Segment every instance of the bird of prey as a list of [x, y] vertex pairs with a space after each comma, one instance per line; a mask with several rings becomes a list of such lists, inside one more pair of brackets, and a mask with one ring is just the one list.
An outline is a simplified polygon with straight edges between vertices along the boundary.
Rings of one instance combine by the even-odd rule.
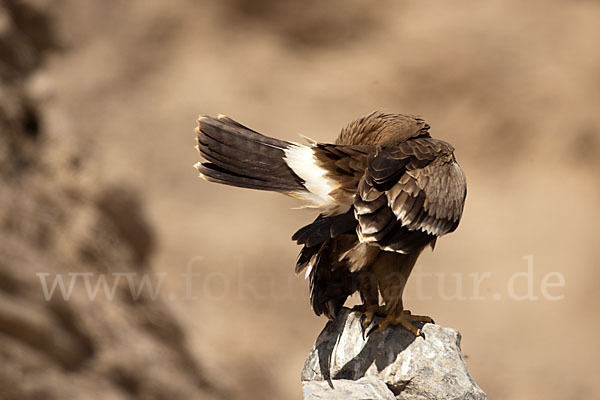
[[[303, 247], [297, 260], [296, 273], [305, 272], [310, 281], [310, 299], [312, 308], [317, 315], [325, 314], [329, 319], [334, 319], [348, 297], [358, 291], [362, 300], [363, 324], [372, 324], [375, 314], [385, 318], [370, 328], [369, 332], [384, 330], [386, 326], [400, 324], [417, 336], [421, 334], [413, 322], [433, 322], [430, 317], [413, 315], [403, 307], [402, 296], [405, 284], [418, 257], [426, 246], [433, 248], [437, 238], [456, 229], [461, 218], [466, 194], [466, 180], [462, 169], [455, 159], [453, 146], [430, 136], [428, 123], [416, 116], [374, 112], [350, 123], [343, 129], [333, 144], [316, 142], [308, 139], [306, 144], [281, 140], [263, 135], [223, 115], [217, 117], [201, 116], [196, 131], [199, 151], [203, 160], [195, 165], [202, 179], [231, 186], [278, 192], [304, 200], [308, 206], [319, 210], [318, 218], [295, 233], [292, 238]], [[380, 294], [384, 305], [378, 304]]]

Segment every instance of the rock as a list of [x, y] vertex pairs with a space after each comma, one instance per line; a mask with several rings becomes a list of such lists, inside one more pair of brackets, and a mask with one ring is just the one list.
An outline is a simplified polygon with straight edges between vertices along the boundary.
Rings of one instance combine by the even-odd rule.
[[303, 383], [303, 387], [304, 399], [308, 400], [329, 399], [337, 399], [341, 400], [352, 399], [362, 400], [375, 399], [395, 400], [396, 398], [383, 381], [374, 377], [364, 377], [357, 380], [352, 380], [340, 379], [331, 384], [325, 381], [308, 381]]
[[[329, 322], [319, 336], [306, 361], [301, 377], [303, 382], [305, 399], [321, 398], [326, 399], [335, 399], [351, 390], [353, 394], [343, 398], [354, 399], [372, 398], [383, 399], [391, 398], [388, 393], [379, 391], [379, 397], [365, 397], [365, 390], [353, 391], [351, 387], [359, 387], [363, 379], [369, 378], [369, 390], [380, 390], [375, 382], [380, 382], [386, 385], [390, 394], [398, 399], [487, 399], [486, 395], [477, 385], [470, 375], [461, 354], [460, 345], [460, 335], [458, 331], [433, 324], [425, 324], [422, 328], [424, 337], [416, 337], [400, 326], [390, 327], [379, 333], [372, 333], [366, 340], [363, 338], [360, 320], [361, 313], [344, 308], [336, 320]], [[354, 381], [354, 386], [347, 382]]]

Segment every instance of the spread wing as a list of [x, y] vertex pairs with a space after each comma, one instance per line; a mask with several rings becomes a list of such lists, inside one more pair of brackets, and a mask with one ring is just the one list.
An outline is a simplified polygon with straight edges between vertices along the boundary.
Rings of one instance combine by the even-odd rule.
[[430, 138], [417, 138], [403, 143], [393, 148], [378, 148], [376, 152], [368, 157], [367, 168], [359, 183], [354, 202], [355, 216], [358, 221], [357, 232], [360, 241], [376, 245], [385, 250], [403, 253], [410, 253], [428, 244], [433, 245], [437, 237], [455, 230], [460, 220], [466, 195], [466, 181], [463, 171], [454, 158], [452, 146], [442, 141]]

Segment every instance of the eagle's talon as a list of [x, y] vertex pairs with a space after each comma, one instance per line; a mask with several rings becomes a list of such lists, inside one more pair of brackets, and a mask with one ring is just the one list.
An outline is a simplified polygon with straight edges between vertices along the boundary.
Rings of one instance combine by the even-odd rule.
[[363, 325], [367, 317], [368, 316], [364, 313], [360, 316], [359, 320], [361, 324], [362, 325]]
[[365, 314], [362, 314], [360, 318], [361, 329], [363, 334], [363, 339], [367, 340], [368, 336], [372, 333], [372, 331], [378, 327], [378, 324], [373, 322], [373, 317], [369, 315]]
[[[380, 325], [378, 324], [373, 324], [366, 332], [363, 336], [364, 339], [367, 339], [372, 333], [376, 332], [380, 332]], [[365, 332], [364, 330], [363, 332]]]
[[368, 324], [365, 324], [365, 321], [367, 316], [364, 314], [362, 314], [359, 320], [361, 327], [363, 339], [367, 338], [366, 337], [365, 333], [366, 329], [368, 326]]
[[369, 329], [369, 334], [364, 335], [369, 327], [373, 322], [376, 315], [381, 316], [385, 316], [385, 308], [381, 306], [377, 305], [363, 305], [359, 308], [362, 309], [363, 314], [361, 315], [359, 319], [363, 333], [363, 338], [367, 338], [372, 330], [373, 329]]

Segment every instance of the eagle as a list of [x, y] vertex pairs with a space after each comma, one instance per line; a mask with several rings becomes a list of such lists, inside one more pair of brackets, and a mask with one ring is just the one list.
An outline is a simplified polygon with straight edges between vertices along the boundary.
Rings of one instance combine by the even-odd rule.
[[[430, 136], [430, 126], [419, 116], [386, 113], [377, 111], [353, 121], [343, 128], [334, 143], [320, 143], [307, 138], [305, 144], [282, 140], [263, 135], [222, 114], [216, 117], [200, 116], [196, 130], [197, 148], [203, 160], [194, 165], [200, 177], [208, 181], [238, 187], [277, 192], [303, 200], [307, 207], [318, 209], [319, 215], [314, 221], [298, 230], [292, 237], [302, 247], [295, 269], [298, 274], [304, 272], [310, 283], [310, 302], [315, 313], [334, 319], [350, 295], [358, 292], [363, 303], [356, 307], [362, 311], [363, 333], [366, 326], [370, 326], [369, 332], [380, 331], [389, 325], [401, 325], [417, 336], [422, 335], [414, 322], [434, 322], [429, 316], [415, 315], [404, 309], [402, 297], [406, 282], [419, 256], [426, 246], [434, 248], [437, 238], [455, 230], [460, 223], [466, 196], [466, 176], [455, 158], [453, 145]], [[382, 317], [379, 323], [374, 322], [374, 316]]]

